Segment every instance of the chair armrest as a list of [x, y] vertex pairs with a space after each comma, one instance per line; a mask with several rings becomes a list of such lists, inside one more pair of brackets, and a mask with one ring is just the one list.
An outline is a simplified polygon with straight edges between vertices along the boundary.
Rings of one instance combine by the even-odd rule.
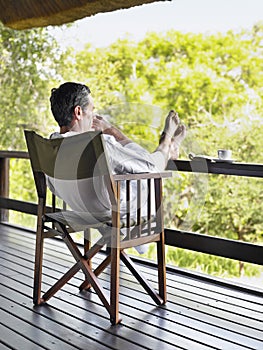
[[119, 174], [113, 175], [113, 179], [116, 181], [127, 180], [133, 180], [150, 179], [167, 178], [172, 177], [172, 172], [170, 171], [162, 171], [164, 172], [149, 173], [145, 173], [127, 174]]

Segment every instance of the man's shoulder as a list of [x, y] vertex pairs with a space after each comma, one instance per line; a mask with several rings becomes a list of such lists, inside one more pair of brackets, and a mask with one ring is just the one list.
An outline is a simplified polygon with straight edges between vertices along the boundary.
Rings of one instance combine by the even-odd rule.
[[58, 133], [60, 132], [55, 132], [50, 135], [50, 139], [54, 139], [58, 138], [67, 137], [78, 135], [79, 133], [74, 131], [70, 131], [63, 134]]
[[51, 139], [62, 138], [63, 136], [63, 135], [57, 132], [55, 132], [51, 134], [49, 138]]

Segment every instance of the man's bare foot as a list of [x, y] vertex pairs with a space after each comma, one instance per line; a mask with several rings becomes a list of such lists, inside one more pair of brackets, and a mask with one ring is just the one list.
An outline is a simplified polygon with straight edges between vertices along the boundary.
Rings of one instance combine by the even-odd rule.
[[183, 125], [179, 125], [175, 132], [171, 142], [170, 153], [170, 159], [174, 160], [178, 159], [180, 146], [182, 142], [186, 136], [186, 129], [185, 125], [181, 124]]
[[165, 122], [164, 131], [167, 134], [171, 137], [173, 136], [175, 132], [179, 125], [180, 121], [178, 114], [178, 113], [174, 112], [176, 111], [171, 110], [166, 118]]
[[180, 121], [178, 114], [172, 110], [171, 110], [166, 118], [165, 123], [164, 129], [162, 133], [160, 138], [159, 143], [160, 144], [166, 141], [166, 142], [170, 142], [179, 125]]

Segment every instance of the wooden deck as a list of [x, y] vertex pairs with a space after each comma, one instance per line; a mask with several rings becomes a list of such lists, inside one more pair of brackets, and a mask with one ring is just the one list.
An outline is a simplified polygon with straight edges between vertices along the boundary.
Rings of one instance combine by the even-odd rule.
[[[175, 269], [168, 272], [168, 304], [164, 307], [157, 307], [141, 288], [125, 268], [121, 269], [120, 309], [122, 324], [114, 327], [110, 325], [107, 312], [102, 306], [95, 293], [91, 292], [79, 293], [78, 286], [82, 277], [81, 273], [75, 278], [44, 306], [32, 307], [32, 294], [34, 247], [34, 234], [6, 225], [0, 225], [0, 343], [0, 349], [15, 349], [19, 350], [42, 349], [62, 350], [77, 349], [115, 349], [126, 350], [145, 349], [158, 350], [181, 349], [202, 350], [221, 349], [228, 350], [254, 349], [263, 350], [263, 300], [262, 295], [245, 290], [234, 288], [226, 283], [198, 278], [194, 275], [186, 275]], [[44, 282], [47, 287], [54, 279], [70, 265], [72, 260], [62, 243], [56, 240], [46, 242], [45, 257]], [[140, 265], [141, 269], [156, 283], [156, 271], [152, 266]], [[109, 278], [107, 269], [102, 276], [104, 288], [109, 289]]]

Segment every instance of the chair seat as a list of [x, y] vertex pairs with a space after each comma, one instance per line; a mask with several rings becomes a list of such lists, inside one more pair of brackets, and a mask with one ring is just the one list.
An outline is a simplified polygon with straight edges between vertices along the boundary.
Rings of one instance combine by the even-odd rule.
[[58, 222], [64, 225], [69, 227], [73, 227], [76, 231], [77, 230], [81, 231], [86, 229], [87, 228], [94, 227], [92, 228], [100, 227], [105, 224], [110, 222], [110, 217], [105, 215], [104, 217], [99, 215], [102, 215], [98, 213], [80, 212], [79, 212], [67, 210], [65, 211], [60, 211], [53, 213], [49, 213], [44, 215], [44, 221], [47, 221]]
[[[107, 225], [108, 227], [112, 227], [111, 217], [106, 215], [101, 217], [101, 213], [78, 212], [69, 210], [64, 211], [58, 211], [54, 213], [49, 213], [44, 215], [44, 221], [58, 222], [66, 226], [74, 228], [76, 230], [82, 231], [88, 228], [98, 228]], [[146, 216], [140, 217], [140, 225], [143, 225], [149, 222], [153, 223], [156, 218], [153, 214], [149, 221]], [[120, 220], [120, 228], [127, 228], [127, 221], [125, 217]], [[136, 226], [137, 223], [135, 218], [129, 218], [129, 226], [132, 227]]]

